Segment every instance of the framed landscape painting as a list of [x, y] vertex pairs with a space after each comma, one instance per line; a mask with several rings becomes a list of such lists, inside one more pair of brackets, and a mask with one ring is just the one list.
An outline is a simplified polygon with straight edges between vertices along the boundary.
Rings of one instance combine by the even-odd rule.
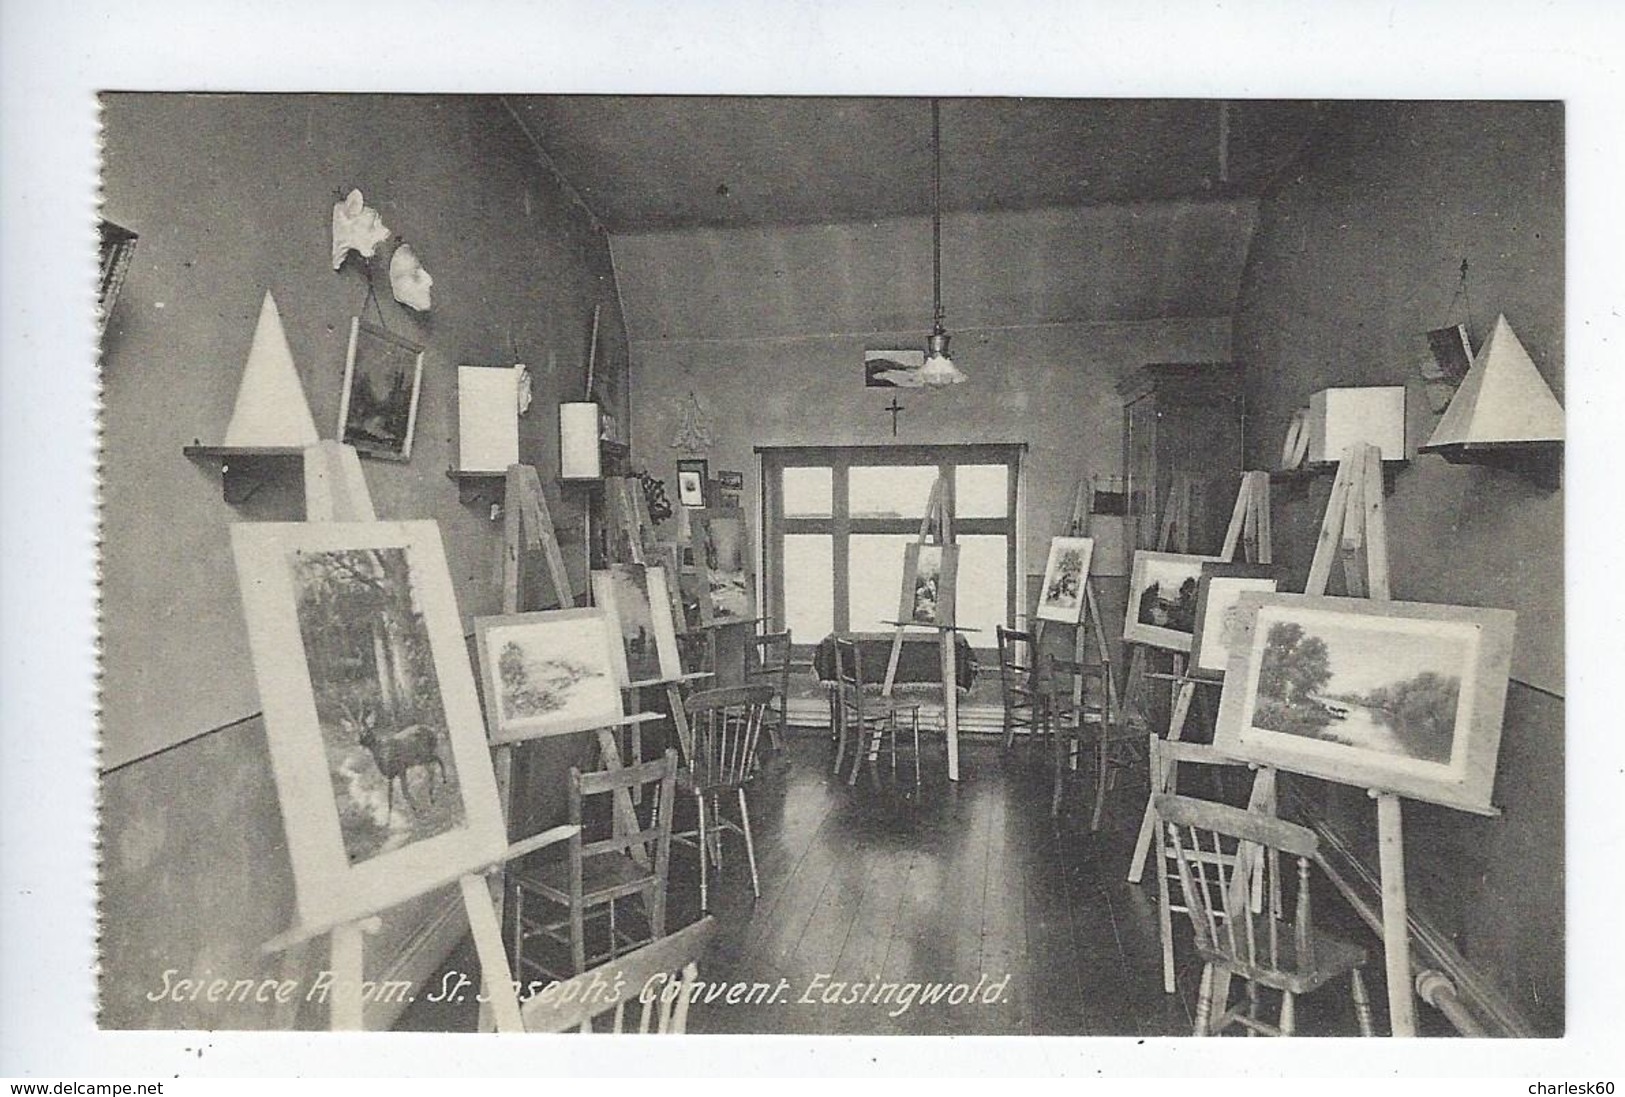
[[423, 347], [353, 317], [343, 384], [339, 421], [339, 440], [354, 447], [359, 453], [378, 458], [400, 461], [409, 460], [414, 435], [424, 356]]
[[1140, 550], [1134, 556], [1124, 636], [1125, 640], [1182, 652], [1191, 651], [1196, 621], [1198, 590], [1203, 564], [1223, 562], [1217, 557]]
[[955, 622], [955, 599], [958, 546], [915, 542], [906, 546], [901, 601], [898, 621], [906, 623], [952, 627]]
[[1273, 565], [1240, 562], [1232, 563], [1221, 562], [1202, 565], [1197, 594], [1197, 604], [1191, 654], [1187, 667], [1188, 676], [1213, 681], [1222, 681], [1227, 666], [1230, 648], [1238, 632], [1237, 602], [1243, 592], [1274, 593], [1278, 588], [1278, 571]]
[[1080, 621], [1085, 606], [1085, 593], [1094, 546], [1094, 539], [1078, 537], [1054, 537], [1051, 542], [1036, 614], [1039, 619], [1075, 624]]
[[431, 521], [354, 523], [237, 523], [231, 534], [265, 728], [287, 838], [300, 918], [305, 925], [327, 925], [375, 913], [501, 859], [508, 842], [439, 527]]
[[621, 642], [617, 668], [620, 685], [627, 686], [674, 680], [682, 674], [670, 597], [664, 568], [630, 564], [617, 564], [608, 569], [594, 571], [591, 578], [594, 601], [617, 625]]
[[1296, 595], [1244, 593], [1236, 605], [1244, 622], [1242, 642], [1231, 652], [1213, 745], [1235, 757], [1339, 782], [1483, 814], [1496, 814], [1491, 802], [1516, 614], [1507, 610]]
[[691, 526], [695, 560], [704, 579], [709, 606], [705, 624], [749, 620], [755, 617], [755, 596], [750, 564], [749, 534], [744, 510], [737, 508], [711, 507], [692, 511]]
[[490, 743], [514, 742], [596, 728], [618, 723], [624, 715], [616, 662], [621, 656], [618, 628], [602, 608], [558, 610], [476, 618], [476, 649], [483, 675]]

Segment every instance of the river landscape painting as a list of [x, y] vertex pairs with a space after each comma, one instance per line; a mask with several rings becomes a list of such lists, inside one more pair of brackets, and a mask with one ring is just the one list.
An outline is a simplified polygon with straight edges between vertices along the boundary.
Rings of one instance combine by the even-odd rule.
[[1238, 657], [1244, 674], [1227, 676], [1216, 746], [1236, 748], [1242, 757], [1353, 784], [1454, 803], [1469, 784], [1480, 809], [1487, 808], [1488, 789], [1481, 773], [1486, 745], [1493, 765], [1505, 692], [1505, 652], [1510, 645], [1511, 619], [1505, 612], [1423, 604], [1244, 593], [1238, 609], [1251, 616], [1247, 650]]

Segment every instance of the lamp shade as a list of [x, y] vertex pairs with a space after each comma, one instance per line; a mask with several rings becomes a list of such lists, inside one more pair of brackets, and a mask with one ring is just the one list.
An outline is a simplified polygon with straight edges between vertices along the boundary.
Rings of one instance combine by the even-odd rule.
[[939, 386], [962, 383], [968, 379], [954, 364], [948, 353], [949, 336], [939, 330], [928, 338], [928, 355], [919, 371], [918, 376], [921, 383], [926, 385]]
[[1475, 357], [1468, 372], [1422, 452], [1449, 453], [1451, 449], [1526, 443], [1555, 443], [1564, 441], [1564, 412], [1503, 314]]
[[600, 425], [599, 406], [594, 402], [567, 402], [559, 404], [560, 476], [561, 480], [594, 480], [602, 478], [602, 462], [600, 446]]

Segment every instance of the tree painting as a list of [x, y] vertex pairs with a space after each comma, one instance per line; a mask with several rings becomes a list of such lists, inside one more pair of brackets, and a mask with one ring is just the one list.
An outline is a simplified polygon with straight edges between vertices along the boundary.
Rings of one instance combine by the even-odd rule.
[[464, 824], [464, 807], [449, 744], [445, 715], [427, 629], [416, 598], [406, 549], [382, 548], [292, 553], [291, 566], [298, 599], [296, 611], [345, 849], [352, 864]]
[[365, 454], [401, 459], [409, 456], [419, 375], [419, 349], [383, 333], [358, 325], [343, 427], [343, 441]]
[[1259, 729], [1293, 734], [1432, 763], [1448, 764], [1452, 756], [1459, 704], [1464, 646], [1444, 636], [1381, 630], [1382, 622], [1360, 626], [1329, 620], [1325, 624], [1276, 619], [1268, 625], [1258, 667], [1256, 703], [1251, 723]]
[[1045, 601], [1052, 605], [1068, 608], [1076, 607], [1081, 593], [1083, 572], [1085, 565], [1084, 555], [1079, 549], [1067, 548], [1062, 551], [1056, 566], [1056, 574], [1045, 589]]

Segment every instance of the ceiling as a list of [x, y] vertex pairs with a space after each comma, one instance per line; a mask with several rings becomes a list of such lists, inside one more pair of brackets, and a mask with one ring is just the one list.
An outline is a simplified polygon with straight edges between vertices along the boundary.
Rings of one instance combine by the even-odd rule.
[[[612, 235], [682, 229], [836, 224], [927, 214], [931, 208], [931, 100], [923, 98], [509, 96], [506, 101], [530, 134]], [[946, 211], [994, 212], [1179, 200], [1258, 197], [1303, 148], [1317, 121], [1318, 105], [1309, 101], [980, 98], [941, 100], [942, 200]]]

